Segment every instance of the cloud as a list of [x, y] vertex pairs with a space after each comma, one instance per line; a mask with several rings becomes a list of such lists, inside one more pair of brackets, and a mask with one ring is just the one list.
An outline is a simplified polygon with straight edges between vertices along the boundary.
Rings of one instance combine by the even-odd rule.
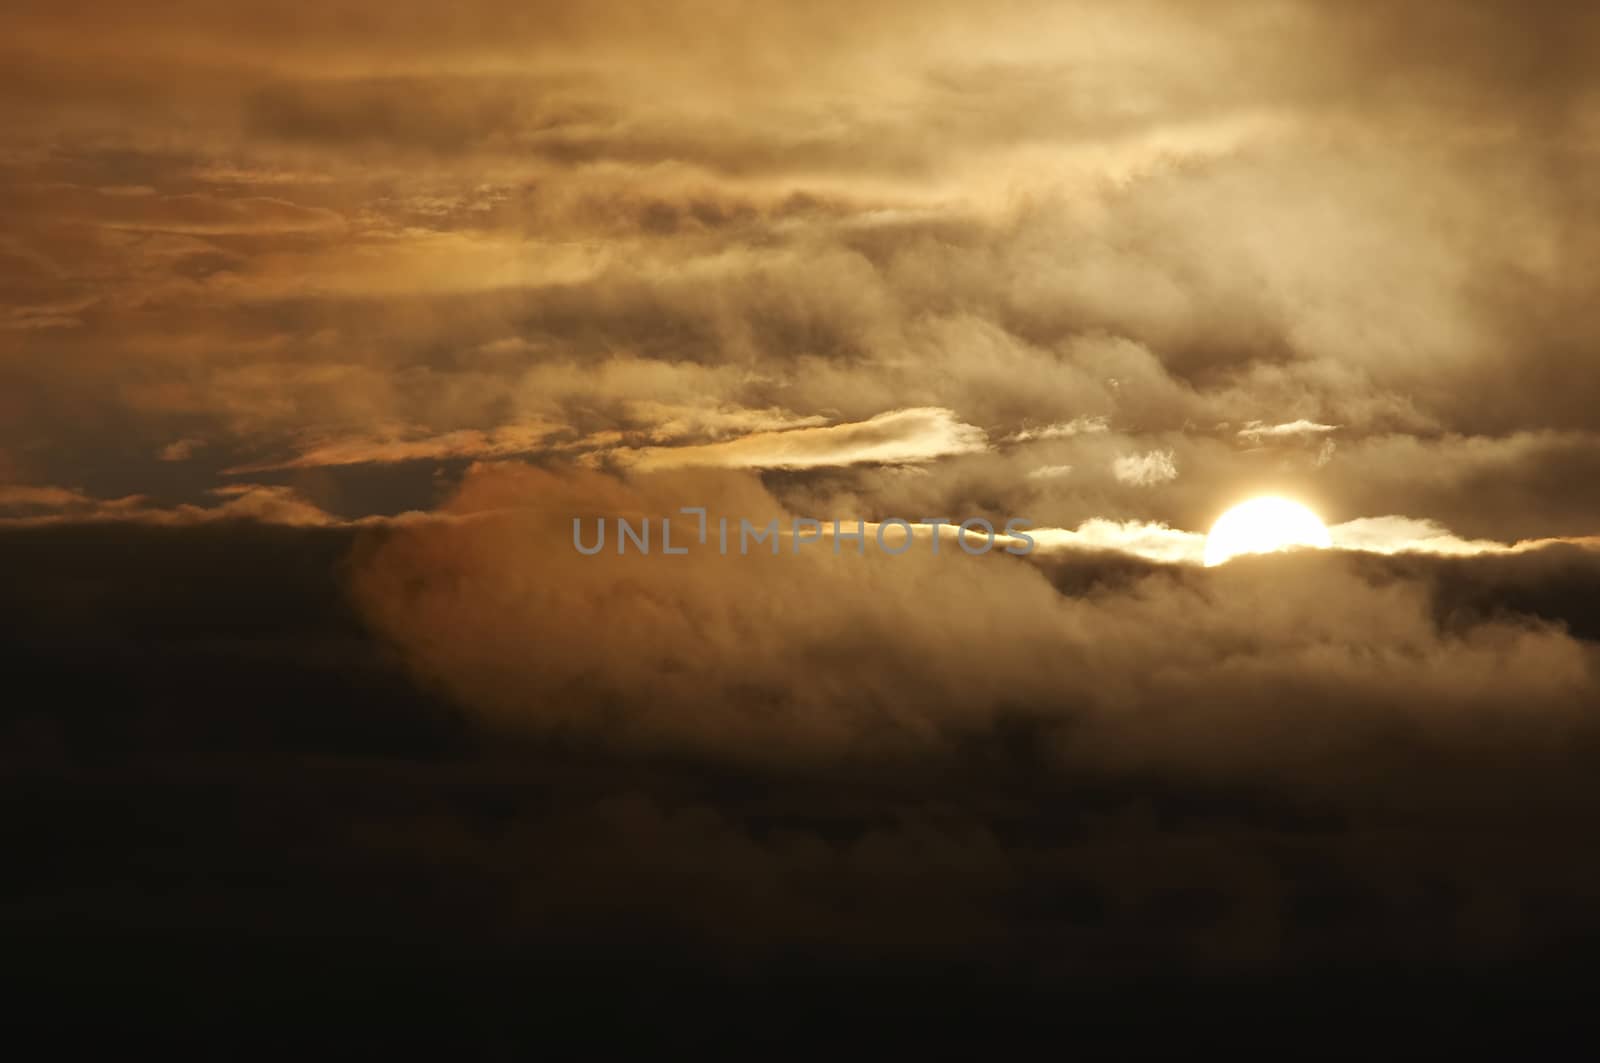
[[141, 518], [156, 521], [176, 520], [180, 522], [246, 518], [262, 522], [293, 526], [325, 526], [340, 523], [337, 519], [302, 497], [293, 488], [279, 485], [235, 484], [213, 489], [213, 494], [224, 500], [221, 505], [207, 509], [184, 506], [169, 514], [154, 512]]
[[959, 421], [951, 410], [939, 408], [911, 408], [886, 412], [861, 422], [751, 434], [724, 442], [669, 448], [620, 448], [604, 455], [622, 466], [644, 470], [700, 466], [727, 468], [776, 468], [799, 469], [867, 463], [904, 464], [925, 462], [943, 457], [982, 451], [988, 446], [983, 430]]
[[[502, 463], [476, 465], [437, 518], [349, 527], [288, 527], [246, 520], [0, 529], [0, 640], [14, 681], [53, 696], [7, 700], [0, 729], [20, 766], [11, 786], [32, 794], [58, 765], [77, 773], [46, 792], [105, 785], [116, 802], [38, 801], [55, 830], [20, 832], [17, 854], [38, 867], [68, 834], [90, 859], [51, 868], [56, 910], [230, 938], [240, 926], [349, 944], [352, 931], [383, 940], [399, 916], [465, 955], [501, 956], [510, 942], [559, 958], [661, 942], [682, 966], [743, 982], [754, 971], [851, 974], [925, 971], [911, 1009], [926, 1005], [929, 956], [1018, 968], [1023, 987], [1097, 987], [1185, 962], [1196, 976], [1273, 975], [1444, 947], [1448, 975], [1588, 926], [1587, 906], [1534, 903], [1596, 880], [1550, 817], [1593, 804], [1600, 554], [1562, 547], [1475, 558], [1331, 551], [1259, 558], [1218, 568], [1146, 563], [1100, 549], [1042, 549], [1034, 557], [840, 553], [821, 543], [779, 556], [574, 556], [571, 516], [661, 516], [688, 499], [759, 520], [790, 515], [754, 472], [700, 469], [621, 476]], [[195, 883], [180, 871], [279, 853], [286, 829], [298, 839], [294, 857], [272, 866], [297, 903], [263, 910], [256, 880]], [[140, 869], [130, 885], [84, 889], [107, 861]], [[615, 994], [619, 976], [607, 959], [593, 984]], [[971, 1006], [971, 980], [957, 977], [949, 999]], [[1419, 929], [1418, 911], [1442, 903], [1449, 915]], [[373, 909], [371, 881], [380, 872], [391, 902]], [[654, 970], [638, 999], [661, 1001]], [[1106, 538], [1159, 532], [1115, 527]]]
[[[12, 126], [0, 277], [20, 339], [0, 386], [34, 400], [5, 421], [4, 448], [34, 454], [40, 482], [78, 482], [72, 458], [102, 446], [96, 425], [119, 424], [151, 453], [181, 434], [206, 438], [236, 469], [345, 468], [378, 484], [388, 463], [617, 449], [616, 460], [801, 469], [736, 436], [869, 422], [889, 410], [946, 409], [995, 445], [1038, 452], [1014, 461], [952, 446], [916, 492], [936, 512], [981, 495], [1000, 506], [1044, 505], [1066, 527], [1094, 517], [1193, 526], [1238, 490], [1305, 486], [1339, 513], [1424, 513], [1473, 538], [1582, 535], [1600, 516], [1592, 501], [1560, 489], [1551, 457], [1525, 450], [1493, 468], [1492, 500], [1480, 504], [1465, 440], [1506, 440], [1519, 431], [1589, 433], [1583, 365], [1562, 356], [1600, 335], [1579, 285], [1585, 238], [1566, 221], [1594, 205], [1561, 158], [1575, 136], [1550, 98], [1585, 99], [1592, 76], [1580, 62], [1518, 67], [1542, 39], [1581, 39], [1590, 22], [1495, 5], [1470, 25], [1449, 18], [1452, 48], [1408, 34], [1420, 16], [1295, 3], [1265, 28], [1240, 4], [1212, 5], [1203, 27], [1178, 4], [1107, 13], [1082, 5], [1027, 6], [979, 21], [957, 6], [829, 9], [808, 22], [751, 9], [725, 20], [729, 37], [686, 39], [694, 18], [600, 10], [549, 16], [552, 37], [528, 38], [491, 4], [460, 20], [414, 12], [414, 22], [355, 38], [339, 20], [317, 20], [316, 46], [267, 47], [283, 29], [266, 7], [223, 25], [196, 9], [133, 25], [111, 8], [88, 37], [35, 10], [16, 32], [39, 45], [6, 75], [31, 104]], [[909, 489], [846, 453], [851, 482], [806, 483], [887, 508]], [[1144, 483], [1160, 466], [1118, 480], [1113, 461], [1169, 452], [1182, 477]], [[1369, 69], [1378, 57], [1432, 89], [1399, 100]], [[109, 463], [107, 494], [150, 492], [147, 471]], [[554, 425], [525, 451], [494, 438], [505, 425]], [[1043, 496], [1034, 468], [1071, 465], [1077, 473]], [[246, 60], [198, 64], [179, 38]], [[1511, 70], [1543, 91], [1483, 92]], [[1215, 447], [1224, 422], [1237, 440], [1298, 445]], [[1289, 63], [1312, 41], [1317, 63]]]
[[1162, 524], [1131, 521], [1122, 522], [1093, 518], [1074, 530], [1043, 528], [1030, 532], [1040, 548], [1047, 551], [1055, 549], [1072, 549], [1119, 552], [1158, 562], [1198, 563], [1203, 559], [1205, 534], [1172, 529]]
[[204, 440], [185, 438], [167, 444], [160, 449], [157, 455], [160, 461], [171, 462], [179, 462], [189, 460], [206, 445]]
[[[1432, 520], [1394, 516], [1355, 519], [1328, 527], [1333, 549], [1389, 555], [1407, 553], [1463, 557], [1524, 552], [1561, 544], [1584, 547], [1595, 541], [1592, 537], [1555, 538], [1511, 543], [1482, 539], [1463, 539]], [[1062, 550], [1110, 551], [1134, 556], [1151, 562], [1200, 564], [1204, 557], [1205, 533], [1175, 529], [1159, 523], [1092, 519], [1073, 530], [1045, 527], [1030, 531], [1039, 548], [1047, 552]]]
[[101, 227], [111, 232], [140, 232], [182, 234], [197, 236], [255, 236], [329, 233], [342, 231], [347, 223], [339, 213], [324, 207], [307, 206], [273, 196], [248, 195], [227, 197], [205, 192], [161, 194], [149, 186], [107, 186], [91, 188], [65, 182], [31, 185], [21, 191], [21, 203], [40, 220]]
[[293, 458], [247, 464], [224, 470], [229, 475], [278, 470], [369, 464], [392, 464], [409, 461], [455, 459], [483, 459], [529, 453], [538, 450], [559, 427], [547, 424], [505, 425], [491, 430], [461, 430], [437, 435], [339, 438], [318, 441], [307, 445]]
[[826, 426], [828, 420], [820, 415], [798, 416], [778, 408], [744, 409], [700, 406], [682, 403], [665, 403], [653, 400], [631, 400], [627, 405], [629, 415], [638, 422], [648, 425], [646, 432], [651, 440], [660, 442], [697, 437], [718, 437]]
[[1243, 428], [1238, 430], [1238, 436], [1248, 441], [1258, 443], [1265, 439], [1270, 439], [1315, 436], [1336, 431], [1340, 426], [1316, 423], [1302, 418], [1291, 422], [1268, 425], [1258, 421], [1253, 421]]
[[1178, 472], [1172, 451], [1153, 450], [1143, 454], [1127, 455], [1115, 459], [1111, 465], [1116, 479], [1124, 483], [1142, 487], [1164, 483], [1177, 478]]
[[1102, 433], [1107, 431], [1109, 427], [1108, 419], [1103, 416], [1080, 416], [1069, 421], [1053, 423], [1037, 428], [1025, 428], [1008, 437], [1008, 441], [1021, 442], [1067, 438], [1086, 433]]
[[10, 484], [0, 486], [0, 509], [58, 509], [76, 505], [92, 503], [91, 499], [80, 490], [55, 486], [37, 486]]
[[1389, 554], [1411, 552], [1460, 556], [1511, 552], [1545, 544], [1509, 544], [1483, 539], [1468, 540], [1458, 537], [1435, 521], [1394, 516], [1359, 519], [1331, 526], [1328, 531], [1336, 548]]
[[[1593, 647], [1537, 617], [1457, 613], [1445, 631], [1434, 606], [1445, 574], [1418, 565], [1451, 561], [1338, 550], [1258, 558], [1209, 570], [1196, 565], [1128, 566], [1117, 553], [1181, 560], [1197, 552], [1202, 536], [1156, 525], [1097, 520], [1072, 531], [1034, 530], [1040, 548], [1032, 558], [915, 550], [898, 557], [813, 546], [779, 553], [577, 556], [571, 540], [571, 517], [671, 515], [688, 498], [716, 513], [787, 518], [753, 475], [713, 470], [611, 476], [486, 466], [475, 469], [446, 511], [459, 519], [388, 530], [360, 552], [352, 587], [371, 622], [406, 651], [417, 670], [453, 691], [496, 725], [516, 730], [590, 732], [626, 746], [686, 746], [764, 760], [838, 754], [845, 749], [926, 750], [994, 723], [1010, 708], [1021, 707], [1054, 737], [1051, 755], [1203, 773], [1218, 770], [1310, 785], [1314, 774], [1370, 780], [1370, 757], [1397, 726], [1446, 744], [1474, 742], [1477, 724], [1512, 706], [1556, 729], [1580, 727], [1593, 692]], [[1571, 563], [1594, 570], [1595, 555], [1580, 550]], [[1285, 706], [1295, 706], [1293, 727], [1282, 726]], [[1101, 573], [1084, 587], [1085, 564]]]
[[74, 490], [46, 487], [0, 489], [0, 510], [14, 511], [0, 517], [0, 527], [41, 527], [104, 523], [127, 523], [158, 526], [186, 526], [211, 522], [240, 520], [292, 527], [329, 527], [345, 523], [301, 496], [295, 489], [284, 485], [234, 484], [211, 489], [208, 494], [221, 502], [208, 505], [180, 504], [176, 506], [156, 506], [146, 496], [135, 495], [112, 499], [99, 499]]

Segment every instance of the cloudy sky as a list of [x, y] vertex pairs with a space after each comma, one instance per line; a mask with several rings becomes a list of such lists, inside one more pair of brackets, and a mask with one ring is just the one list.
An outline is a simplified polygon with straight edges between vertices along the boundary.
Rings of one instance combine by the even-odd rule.
[[[1201, 530], [1242, 491], [1291, 488], [1332, 522], [1400, 514], [1497, 541], [1593, 533], [1600, 496], [1573, 488], [1597, 475], [1596, 243], [1594, 17], [1563, 3], [1285, 3], [815, 4], [800, 10], [726, 3], [377, 5], [341, 0], [286, 18], [275, 4], [18, 4], [7, 17], [1, 266], [5, 409], [0, 454], [8, 516], [38, 516], [141, 494], [152, 508], [215, 507], [251, 483], [281, 487], [341, 519], [435, 507], [474, 460], [819, 469], [800, 495], [807, 507], [1007, 509], [1068, 529], [1094, 517]], [[876, 424], [870, 447], [845, 426]]]
[[[138, 880], [124, 896], [80, 896], [78, 876], [133, 860], [122, 834], [7, 901], [8, 927], [100, 913], [123, 930], [251, 926], [238, 889], [182, 876], [212, 860], [270, 867], [278, 829], [253, 816], [288, 793], [311, 852], [291, 873], [293, 926], [338, 924], [364, 875], [410, 882], [394, 909], [462, 940], [499, 931], [539, 940], [579, 909], [603, 937], [623, 918], [749, 959], [830, 942], [894, 965], [924, 955], [1005, 956], [1013, 972], [1093, 971], [1106, 957], [1252, 975], [1378, 955], [1443, 890], [1417, 955], [1500, 962], [1594, 930], [1578, 911], [1600, 891], [1600, 867], [1525, 840], [1600, 804], [1589, 776], [1600, 687], [1600, 301], [1600, 12], [1562, 0], [1189, 0], [811, 3], [330, 0], [303, 7], [247, 0], [11, 0], [0, 18], [0, 503], [11, 663], [61, 695], [7, 710], [14, 793], [75, 793], [29, 773], [112, 748], [119, 796], [157, 816], [171, 771], [196, 788], [246, 762], [242, 842], [205, 817], [149, 880], [189, 882], [204, 918]], [[669, 516], [683, 505], [750, 519], [1026, 518], [1040, 530], [1033, 556], [796, 554], [742, 558], [578, 557], [571, 519]], [[1233, 504], [1263, 493], [1298, 498], [1328, 523], [1336, 550], [1198, 566], [1209, 526]], [[1482, 822], [1481, 781], [1518, 796], [1474, 845], [1415, 840]], [[645, 916], [622, 886], [585, 908], [596, 877], [639, 875], [666, 891]], [[681, 850], [720, 870], [704, 896], [670, 871]], [[1066, 833], [1012, 813], [1029, 778]], [[546, 882], [528, 851], [542, 846], [591, 868]], [[563, 794], [552, 811], [505, 780], [527, 775]], [[755, 882], [772, 897], [708, 929]], [[934, 882], [917, 906], [899, 908], [901, 881]], [[509, 811], [486, 813], [461, 787], [493, 792]], [[1207, 824], [1163, 819], [1169, 793]], [[780, 811], [748, 793], [792, 783]], [[284, 780], [308, 756], [329, 780]], [[433, 796], [388, 805], [391, 784]], [[301, 786], [337, 790], [322, 813]]]

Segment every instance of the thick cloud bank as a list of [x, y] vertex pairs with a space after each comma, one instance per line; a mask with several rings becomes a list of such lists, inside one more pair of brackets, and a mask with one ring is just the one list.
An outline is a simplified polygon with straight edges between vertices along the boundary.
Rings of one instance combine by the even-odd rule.
[[[726, 554], [693, 544], [696, 516], [676, 517], [675, 536], [692, 547], [683, 557], [655, 552], [577, 554], [571, 521], [672, 516], [687, 502], [758, 524], [793, 520], [752, 475], [720, 472], [633, 477], [484, 465], [472, 473], [444, 519], [373, 533], [354, 566], [354, 588], [369, 620], [406, 650], [415, 667], [504, 728], [578, 733], [603, 742], [710, 750], [764, 761], [932, 750], [1015, 719], [1037, 728], [1056, 758], [1314, 783], [1324, 777], [1363, 777], [1391, 743], [1415, 742], [1468, 755], [1511, 738], [1541, 755], [1587, 729], [1599, 690], [1588, 608], [1577, 590], [1556, 611], [1444, 611], [1474, 570], [1369, 554], [1333, 553], [1248, 559], [1214, 570], [1144, 563], [1078, 550], [970, 557], [948, 544], [936, 555], [926, 542], [898, 557], [832, 539]], [[1600, 556], [1565, 545], [1529, 555], [1518, 572], [1538, 574], [1571, 565], [1592, 586]]]

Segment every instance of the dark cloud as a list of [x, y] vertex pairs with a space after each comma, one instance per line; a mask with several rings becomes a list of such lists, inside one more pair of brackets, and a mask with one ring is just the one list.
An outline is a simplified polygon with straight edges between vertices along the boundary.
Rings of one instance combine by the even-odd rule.
[[[959, 1005], [973, 1022], [1035, 1023], [1039, 1007], [1084, 1008], [1084, 1022], [1123, 1022], [1180, 994], [1225, 1016], [1236, 993], [1296, 1015], [1374, 1004], [1403, 975], [1412, 1008], [1476, 984], [1503, 1007], [1551, 1000], [1595, 922], [1588, 904], [1600, 869], [1572, 839], [1600, 800], [1587, 765], [1594, 750], [1594, 554], [1562, 549], [1494, 560], [1280, 558], [1218, 571], [1184, 571], [1080, 554], [1045, 562], [940, 557], [941, 570], [906, 558], [781, 559], [688, 580], [667, 560], [539, 563], [540, 529], [580, 501], [593, 512], [679, 497], [692, 483], [627, 489], [605, 478], [499, 474], [472, 477], [458, 511], [541, 499], [525, 517], [363, 533], [233, 523], [183, 528], [111, 526], [0, 531], [8, 681], [3, 766], [11, 859], [0, 919], [28, 971], [12, 992], [46, 1019], [68, 992], [104, 1002], [106, 1016], [142, 1030], [173, 1011], [164, 993], [207, 1005], [201, 1027], [274, 1015], [338, 1030], [379, 1018], [381, 1031], [450, 1032], [456, 1043], [562, 1032], [595, 1006], [673, 1028], [709, 994], [764, 1022], [799, 1007], [826, 1023], [868, 986], [879, 1017]], [[761, 492], [727, 476], [708, 504], [755, 506]], [[913, 609], [908, 591], [947, 585]], [[1095, 628], [1092, 654], [1070, 633]]]

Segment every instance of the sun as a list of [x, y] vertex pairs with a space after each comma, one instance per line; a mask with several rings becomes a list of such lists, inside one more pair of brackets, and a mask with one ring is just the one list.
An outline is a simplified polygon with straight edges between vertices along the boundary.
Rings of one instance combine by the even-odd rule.
[[1273, 552], [1295, 547], [1329, 548], [1332, 544], [1329, 531], [1315, 513], [1302, 504], [1280, 497], [1264, 496], [1249, 500], [1231, 508], [1216, 521], [1207, 538], [1204, 551], [1204, 565], [1213, 567], [1241, 554]]

